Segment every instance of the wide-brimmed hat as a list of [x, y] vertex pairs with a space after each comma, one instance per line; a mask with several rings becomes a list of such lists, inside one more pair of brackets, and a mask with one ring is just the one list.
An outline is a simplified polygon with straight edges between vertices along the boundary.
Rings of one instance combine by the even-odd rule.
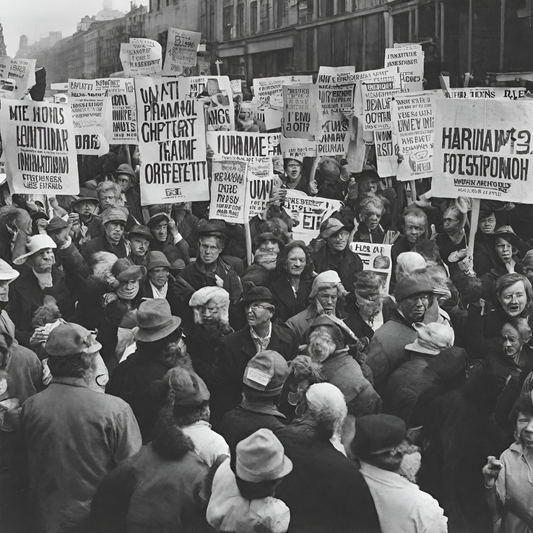
[[53, 217], [50, 221], [45, 230], [49, 233], [54, 231], [58, 231], [64, 229], [68, 227], [68, 223], [63, 219], [59, 217]]
[[181, 323], [181, 318], [172, 315], [169, 303], [166, 299], [157, 298], [159, 299], [150, 299], [142, 302], [137, 311], [137, 319], [138, 327], [133, 329], [133, 333], [136, 340], [143, 342], [153, 342], [165, 338], [177, 329]]
[[283, 446], [279, 440], [270, 429], [262, 428], [257, 431], [247, 438], [238, 443], [236, 447], [236, 475], [244, 481], [255, 483], [279, 479], [287, 475], [292, 471], [293, 467], [292, 461], [285, 455]]
[[125, 258], [121, 258], [116, 261], [113, 265], [111, 271], [112, 275], [120, 282], [131, 281], [135, 281], [140, 280], [145, 277], [147, 271], [145, 267], [137, 265], [132, 264], [129, 260]]
[[75, 196], [71, 203], [71, 207], [78, 203], [83, 202], [92, 202], [96, 204], [99, 204], [98, 196], [96, 191], [91, 189], [85, 188], [80, 188], [80, 196]]
[[25, 262], [27, 258], [44, 249], [53, 249], [57, 248], [55, 243], [49, 235], [39, 234], [40, 235], [35, 235], [29, 238], [26, 245], [28, 252], [20, 256], [13, 260], [13, 263], [17, 265], [21, 265]]
[[170, 269], [171, 266], [167, 258], [163, 252], [157, 251], [148, 252], [143, 262], [143, 266], [145, 267], [148, 272], [155, 268], [161, 267], [165, 268]]
[[243, 379], [243, 383], [247, 388], [244, 393], [248, 397], [275, 397], [281, 393], [285, 382], [289, 375], [289, 368], [285, 359], [277, 352], [273, 350], [265, 350], [254, 356], [248, 363], [244, 372]]
[[139, 236], [144, 238], [149, 241], [152, 241], [153, 237], [151, 232], [149, 228], [147, 226], [139, 224], [137, 224], [132, 227], [128, 233], [128, 238], [130, 238], [134, 236]]
[[168, 379], [169, 387], [173, 390], [174, 396], [174, 403], [178, 405], [190, 407], [198, 406], [210, 399], [210, 393], [204, 381], [192, 370], [181, 367], [177, 367], [168, 371], [166, 376]]
[[102, 346], [96, 339], [95, 335], [80, 325], [73, 323], [65, 323], [59, 325], [50, 332], [44, 348], [47, 354], [52, 357], [63, 357], [93, 354], [99, 352]]
[[436, 355], [453, 345], [455, 337], [453, 328], [446, 324], [431, 323], [427, 325], [419, 322], [412, 325], [417, 332], [418, 336], [414, 342], [405, 346], [405, 349], [419, 353], [432, 355]]
[[17, 270], [13, 269], [5, 260], [0, 259], [0, 281], [6, 281], [11, 282], [18, 278], [20, 274]]
[[136, 175], [134, 170], [133, 169], [129, 164], [125, 163], [123, 163], [115, 170], [114, 175], [116, 176], [120, 174], [124, 174], [134, 179], [136, 179]]
[[494, 231], [494, 235], [495, 239], [499, 237], [504, 238], [510, 242], [512, 246], [516, 249], [520, 246], [520, 240], [510, 225], [503, 225], [498, 228]]
[[320, 229], [320, 238], [325, 239], [343, 230], [349, 231], [349, 228], [336, 218], [330, 218], [321, 223]]
[[128, 216], [126, 209], [120, 206], [111, 206], [105, 209], [101, 215], [102, 222], [104, 225], [109, 222], [121, 222], [124, 224], [126, 224]]
[[409, 297], [421, 294], [432, 294], [434, 287], [427, 276], [406, 276], [399, 281], [395, 289], [394, 295], [397, 301], [400, 302]]
[[375, 414], [360, 417], [356, 419], [356, 430], [352, 448], [357, 455], [374, 455], [384, 453], [393, 449], [401, 443], [407, 437], [407, 430], [405, 422], [398, 417], [385, 414]]

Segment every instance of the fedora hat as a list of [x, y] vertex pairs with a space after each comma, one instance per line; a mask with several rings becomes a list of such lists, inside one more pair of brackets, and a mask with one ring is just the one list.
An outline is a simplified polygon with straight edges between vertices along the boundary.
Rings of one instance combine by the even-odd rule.
[[177, 329], [181, 323], [181, 318], [172, 315], [169, 303], [166, 299], [157, 298], [159, 299], [150, 299], [142, 302], [137, 311], [137, 319], [138, 327], [133, 329], [133, 333], [136, 340], [143, 342], [153, 342], [165, 338]]
[[45, 350], [48, 355], [52, 357], [63, 357], [93, 354], [99, 352], [102, 346], [96, 339], [95, 335], [80, 325], [73, 323], [65, 323], [59, 325], [51, 331], [45, 345]]
[[123, 282], [132, 280], [136, 281], [141, 279], [145, 277], [147, 271], [145, 267], [132, 264], [129, 260], [125, 258], [121, 258], [116, 261], [112, 266], [111, 273], [119, 282]]
[[28, 252], [20, 256], [13, 260], [13, 263], [17, 265], [22, 265], [27, 259], [27, 258], [44, 249], [53, 249], [57, 248], [55, 243], [49, 235], [39, 234], [40, 235], [35, 235], [29, 238], [26, 245]]
[[245, 305], [260, 301], [264, 302], [273, 303], [273, 297], [271, 291], [267, 288], [263, 286], [257, 286], [253, 285], [242, 296], [241, 302]]

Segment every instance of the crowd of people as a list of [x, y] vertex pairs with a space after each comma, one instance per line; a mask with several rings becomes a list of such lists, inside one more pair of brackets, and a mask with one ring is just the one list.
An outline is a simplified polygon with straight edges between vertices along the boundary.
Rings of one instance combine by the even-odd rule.
[[[360, 174], [350, 175], [341, 159], [325, 158], [312, 173], [307, 161], [287, 158], [277, 170], [282, 186], [275, 188], [265, 212], [250, 221], [253, 262], [248, 262], [244, 227], [208, 218], [207, 202], [140, 206], [135, 153], [124, 147], [99, 158], [80, 157], [80, 195], [52, 197], [46, 206], [34, 198], [13, 194], [10, 204], [0, 208], [0, 512], [3, 531], [137, 533], [182, 531], [261, 532], [462, 533], [533, 532], [533, 288], [533, 207], [482, 201], [474, 244], [467, 241], [473, 213], [468, 199], [427, 198], [422, 189], [412, 202], [394, 180], [382, 180], [369, 164]], [[294, 221], [284, 207], [284, 191], [290, 187], [344, 202], [342, 209], [322, 222], [318, 237], [308, 244], [291, 238]], [[367, 268], [350, 246], [352, 242], [392, 243], [392, 279]]]

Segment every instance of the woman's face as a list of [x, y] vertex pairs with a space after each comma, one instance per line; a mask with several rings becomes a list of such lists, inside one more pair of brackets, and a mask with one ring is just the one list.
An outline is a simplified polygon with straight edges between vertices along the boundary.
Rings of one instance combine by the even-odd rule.
[[533, 416], [525, 414], [519, 412], [516, 424], [515, 431], [519, 441], [525, 448], [533, 449]]
[[510, 324], [504, 324], [501, 331], [501, 335], [503, 340], [503, 352], [506, 357], [511, 358], [517, 356], [520, 352], [524, 343], [520, 336], [519, 332]]
[[523, 281], [518, 281], [502, 291], [499, 296], [499, 300], [506, 313], [511, 317], [518, 317], [524, 310], [528, 303], [527, 293], [525, 289]]
[[306, 265], [306, 259], [305, 252], [300, 248], [292, 248], [288, 254], [285, 267], [287, 272], [291, 276], [297, 277], [301, 275]]
[[493, 213], [488, 216], [480, 220], [478, 226], [479, 230], [483, 233], [489, 235], [489, 234], [493, 234], [496, 227], [496, 219]]

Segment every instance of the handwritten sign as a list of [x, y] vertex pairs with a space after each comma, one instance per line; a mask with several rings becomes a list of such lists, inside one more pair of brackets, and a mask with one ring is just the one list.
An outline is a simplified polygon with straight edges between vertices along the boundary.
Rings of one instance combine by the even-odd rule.
[[355, 67], [351, 66], [333, 67], [327, 67], [321, 66], [318, 73], [317, 84], [319, 88], [319, 96], [324, 115], [335, 113], [351, 113], [353, 109], [356, 78]]
[[78, 172], [74, 132], [72, 118], [69, 106], [58, 104], [25, 101], [5, 100], [0, 108], [0, 128], [5, 154], [9, 186], [12, 193], [75, 194], [79, 194]]
[[21, 99], [28, 94], [30, 89], [34, 86], [36, 81], [35, 76], [36, 59], [12, 58], [5, 56], [0, 56], [0, 99]]
[[345, 116], [340, 113], [332, 113], [323, 118], [327, 120], [322, 121], [322, 135], [317, 145], [317, 155], [324, 156], [345, 155], [347, 151], [350, 138], [349, 136], [350, 122]]
[[313, 140], [317, 131], [319, 122], [318, 109], [318, 88], [312, 84], [295, 85], [283, 86], [283, 102], [284, 114], [282, 128], [282, 132], [285, 137], [292, 137]]
[[240, 161], [221, 161], [217, 162], [213, 162], [211, 186], [211, 197], [209, 219], [221, 219], [231, 223], [239, 223], [241, 224], [245, 222], [244, 212], [246, 187], [246, 171], [247, 163]]
[[385, 52], [385, 60], [384, 64], [385, 68], [390, 67], [397, 67], [400, 75], [400, 79], [401, 87], [403, 92], [419, 92], [423, 90], [424, 64], [424, 53], [421, 45], [412, 46], [404, 47], [387, 48]]
[[121, 43], [120, 54], [120, 59], [122, 63], [125, 77], [153, 76], [161, 74], [162, 49], [159, 43], [150, 39], [132, 38], [129, 43]]
[[107, 128], [111, 121], [111, 107], [109, 97], [71, 97], [68, 102], [71, 109], [74, 129], [77, 154], [94, 155], [100, 155], [109, 152], [109, 144], [106, 138]]
[[281, 109], [283, 102], [282, 86], [287, 85], [304, 84], [313, 82], [312, 76], [308, 75], [302, 75], [300, 76], [285, 76], [265, 78], [257, 78], [253, 80], [254, 97], [263, 105], [270, 107], [276, 107]]
[[376, 78], [372, 81], [362, 83], [362, 88], [363, 110], [364, 116], [363, 127], [365, 131], [371, 131], [390, 130], [392, 126], [392, 121], [390, 105], [391, 99], [400, 92], [400, 88], [396, 85], [397, 75], [386, 75], [381, 78]]
[[173, 28], [168, 28], [167, 49], [164, 63], [163, 74], [175, 75], [183, 73], [183, 67], [195, 67], [197, 63], [197, 51], [201, 38], [201, 33]]
[[386, 292], [388, 293], [389, 289], [392, 267], [391, 253], [392, 245], [357, 242], [352, 242], [350, 245], [350, 250], [358, 254], [363, 264], [363, 270], [369, 270], [379, 274], [384, 278]]
[[461, 98], [465, 99], [478, 98], [486, 98], [490, 99], [499, 98], [504, 98], [513, 100], [526, 98], [527, 91], [525, 87], [468, 87], [466, 88], [450, 88], [448, 91], [450, 98]]

